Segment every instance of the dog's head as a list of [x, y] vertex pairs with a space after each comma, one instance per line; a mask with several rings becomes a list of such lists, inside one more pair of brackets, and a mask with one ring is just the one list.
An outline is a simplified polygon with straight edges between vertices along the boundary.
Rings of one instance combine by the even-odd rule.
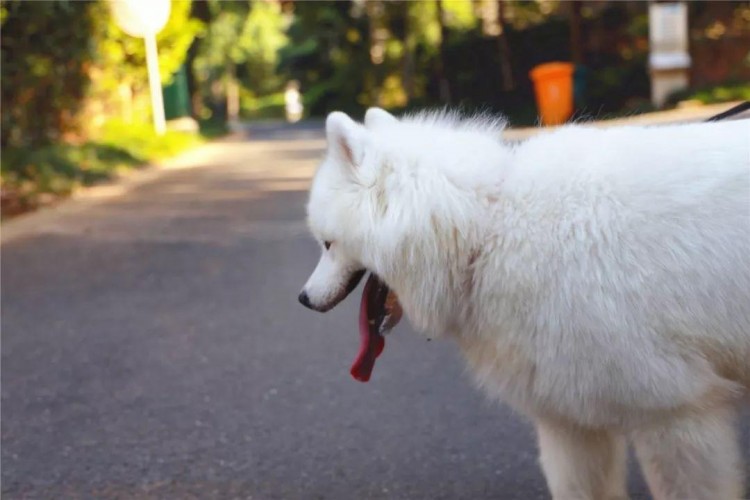
[[401, 316], [400, 304], [383, 280], [379, 278], [371, 249], [377, 245], [375, 234], [382, 233], [382, 198], [376, 185], [384, 179], [383, 165], [388, 161], [368, 128], [397, 123], [396, 119], [382, 110], [373, 109], [367, 112], [364, 126], [356, 123], [343, 113], [331, 113], [326, 122], [328, 146], [326, 157], [314, 177], [308, 205], [308, 222], [313, 235], [320, 245], [322, 253], [318, 264], [300, 293], [299, 300], [306, 307], [323, 312], [335, 306], [355, 288], [367, 270], [372, 272], [364, 289], [360, 312], [359, 326], [361, 343], [359, 353], [351, 369], [354, 378], [364, 382], [369, 380], [375, 361], [382, 351], [384, 344], [383, 335], [397, 323]]
[[344, 299], [368, 270], [371, 274], [365, 287], [360, 308], [360, 331], [363, 341], [361, 355], [351, 372], [362, 381], [370, 372], [359, 362], [365, 355], [364, 366], [382, 349], [380, 335], [392, 327], [400, 316], [400, 303], [416, 328], [432, 335], [453, 329], [460, 315], [467, 283], [472, 283], [467, 271], [476, 257], [489, 194], [497, 183], [509, 154], [498, 140], [503, 121], [476, 117], [465, 119], [454, 113], [443, 112], [419, 114], [398, 120], [381, 109], [369, 109], [362, 126], [338, 111], [329, 115], [326, 122], [327, 153], [313, 180], [308, 205], [308, 224], [321, 249], [320, 261], [300, 293], [299, 302], [316, 311], [327, 311]]
[[368, 268], [373, 271], [367, 249], [377, 223], [378, 200], [373, 196], [372, 190], [382, 172], [383, 157], [371, 132], [373, 128], [397, 123], [396, 118], [382, 110], [374, 108], [367, 111], [364, 126], [355, 122], [344, 113], [336, 112], [330, 114], [326, 120], [327, 150], [326, 155], [313, 180], [308, 205], [308, 224], [314, 238], [319, 242], [322, 253], [317, 266], [300, 293], [299, 302], [310, 308], [322, 312], [331, 309], [347, 296], [357, 285]]

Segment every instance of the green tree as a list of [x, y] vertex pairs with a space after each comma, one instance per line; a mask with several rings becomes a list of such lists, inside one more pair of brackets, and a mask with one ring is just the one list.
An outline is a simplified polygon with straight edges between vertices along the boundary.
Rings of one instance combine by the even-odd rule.
[[255, 2], [244, 24], [240, 40], [245, 52], [246, 76], [243, 80], [247, 88], [260, 95], [278, 90], [281, 82], [277, 70], [280, 49], [289, 42], [285, 32], [287, 23], [283, 15], [279, 4], [270, 2]]
[[399, 108], [447, 101], [448, 81], [441, 66], [443, 40], [453, 32], [460, 33], [473, 29], [478, 24], [471, 0], [400, 2], [372, 0], [365, 2], [294, 2], [294, 20], [288, 31], [290, 42], [282, 51], [281, 67], [292, 77], [300, 81], [309, 111], [317, 116], [335, 108], [357, 113], [371, 105]]
[[280, 69], [300, 82], [307, 109], [314, 115], [322, 115], [333, 108], [356, 113], [372, 102], [371, 88], [376, 84], [370, 50], [370, 34], [368, 18], [364, 9], [349, 1], [324, 1], [318, 2], [294, 2], [294, 19], [288, 30], [290, 43], [281, 50]]
[[17, 0], [2, 2], [2, 24], [0, 28], [0, 41], [2, 76], [0, 83], [2, 106], [2, 146], [31, 146], [45, 144], [60, 138], [64, 134], [74, 132], [78, 129], [78, 113], [83, 106], [89, 81], [88, 74], [94, 55], [90, 41], [95, 22], [91, 3], [67, 1], [51, 2], [30, 2]]
[[[82, 125], [91, 123], [89, 112], [94, 108], [99, 116], [112, 110], [110, 102], [117, 101], [118, 92], [124, 87], [139, 93], [147, 88], [144, 40], [128, 36], [115, 25], [108, 2], [103, 1], [76, 1], [38, 2], [15, 0], [2, 2], [2, 26], [1, 41], [3, 77], [0, 84], [2, 91], [2, 145], [29, 146], [53, 142], [82, 131]], [[158, 36], [161, 78], [166, 82], [184, 61], [187, 49], [202, 25], [198, 20], [188, 19], [190, 0], [173, 1], [169, 22]]]
[[[256, 94], [264, 94], [278, 90], [280, 86], [280, 80], [276, 72], [278, 61], [278, 50], [287, 43], [285, 32], [285, 20], [279, 4], [274, 2], [257, 1], [227, 2], [211, 1], [209, 5], [211, 21], [198, 49], [194, 64], [196, 74], [205, 94], [214, 101], [220, 101], [224, 96], [228, 100], [227, 105], [230, 115], [238, 113], [239, 84]], [[218, 81], [222, 82], [223, 92], [214, 83]]]

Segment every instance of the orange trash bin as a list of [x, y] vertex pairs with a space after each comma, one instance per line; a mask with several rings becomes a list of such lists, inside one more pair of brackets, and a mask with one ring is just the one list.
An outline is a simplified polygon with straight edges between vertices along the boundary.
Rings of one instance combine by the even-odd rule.
[[573, 114], [573, 77], [574, 67], [573, 63], [552, 62], [539, 65], [533, 68], [529, 74], [534, 84], [536, 99], [540, 116], [544, 125], [558, 125], [563, 123]]

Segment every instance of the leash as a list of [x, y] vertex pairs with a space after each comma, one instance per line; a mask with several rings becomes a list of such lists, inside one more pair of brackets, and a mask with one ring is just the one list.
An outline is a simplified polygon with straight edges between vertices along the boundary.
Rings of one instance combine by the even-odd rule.
[[741, 113], [745, 111], [750, 110], [750, 101], [746, 101], [739, 104], [728, 110], [718, 114], [705, 120], [707, 122], [713, 122], [723, 120], [725, 119]]

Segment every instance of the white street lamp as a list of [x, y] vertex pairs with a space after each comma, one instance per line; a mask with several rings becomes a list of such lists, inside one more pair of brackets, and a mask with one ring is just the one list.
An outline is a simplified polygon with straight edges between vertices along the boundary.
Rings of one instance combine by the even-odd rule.
[[129, 35], [145, 39], [146, 58], [152, 105], [154, 125], [157, 134], [162, 135], [166, 129], [166, 125], [160, 76], [158, 64], [158, 54], [156, 36], [163, 28], [168, 20], [171, 7], [170, 0], [110, 0], [112, 10], [115, 20], [120, 28]]

